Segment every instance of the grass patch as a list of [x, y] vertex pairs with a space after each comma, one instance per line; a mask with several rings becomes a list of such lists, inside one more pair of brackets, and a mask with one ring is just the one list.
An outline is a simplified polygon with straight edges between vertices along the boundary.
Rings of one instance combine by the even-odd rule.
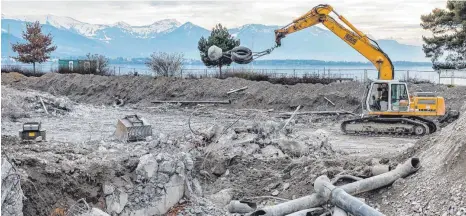
[[[291, 85], [295, 85], [300, 83], [304, 83], [317, 84], [317, 83], [324, 84], [329, 84], [333, 82], [336, 82], [340, 80], [339, 78], [335, 78], [321, 77], [317, 75], [311, 74], [306, 74], [302, 76], [296, 77], [290, 77], [285, 74], [272, 74], [258, 73], [247, 71], [228, 71], [223, 73], [221, 78], [218, 74], [213, 77], [223, 79], [234, 77], [254, 81], [266, 81], [274, 84]], [[187, 76], [190, 77], [192, 76]]]

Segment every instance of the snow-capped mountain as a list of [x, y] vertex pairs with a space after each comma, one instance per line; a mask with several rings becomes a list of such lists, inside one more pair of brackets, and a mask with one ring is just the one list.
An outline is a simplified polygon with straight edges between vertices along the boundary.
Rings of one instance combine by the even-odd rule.
[[70, 17], [64, 17], [52, 15], [37, 15], [17, 16], [13, 16], [3, 15], [1, 19], [11, 19], [20, 21], [31, 22], [39, 21], [42, 24], [47, 24], [55, 27], [61, 29], [65, 29], [69, 30], [74, 31], [84, 36], [91, 37], [95, 35], [96, 31], [97, 31], [106, 27], [104, 25], [92, 24], [81, 22]]
[[[69, 17], [61, 17], [52, 15], [38, 16], [10, 16], [2, 14], [2, 53], [8, 49], [8, 34], [16, 41], [21, 40], [22, 32], [25, 27], [25, 21], [38, 21], [43, 24], [43, 32], [52, 34], [54, 43], [58, 48], [55, 52], [55, 56], [77, 56], [89, 53], [97, 53], [106, 55], [110, 57], [148, 57], [152, 52], [159, 51], [184, 53], [186, 58], [199, 59], [198, 42], [201, 36], [208, 37], [211, 31], [189, 22], [182, 24], [176, 20], [172, 19], [161, 20], [145, 26], [133, 26], [124, 22], [119, 22], [109, 25], [91, 24], [79, 21]], [[269, 55], [262, 57], [262, 59], [309, 59], [329, 61], [367, 61], [364, 57], [331, 32], [320, 27], [314, 26], [289, 35], [282, 39], [282, 46], [276, 49]], [[230, 34], [239, 39], [242, 45], [250, 48], [254, 51], [262, 51], [275, 45], [274, 31], [281, 26], [270, 26], [259, 24], [249, 24], [237, 28], [229, 29]], [[376, 40], [379, 44], [391, 58], [394, 61], [429, 61], [425, 58], [421, 47], [401, 44], [394, 40]]]
[[69, 17], [64, 17], [52, 15], [39, 15], [17, 16], [10, 16], [2, 14], [2, 19], [10, 19], [29, 22], [39, 21], [42, 24], [47, 24], [60, 29], [66, 29], [80, 34], [89, 38], [105, 40], [110, 40], [111, 36], [104, 33], [106, 29], [113, 28], [120, 29], [126, 33], [133, 35], [140, 38], [153, 38], [158, 34], [171, 32], [172, 31], [181, 25], [181, 23], [173, 19], [168, 19], [157, 21], [152, 24], [143, 26], [132, 26], [129, 24], [121, 21], [111, 25], [91, 24], [79, 21]]

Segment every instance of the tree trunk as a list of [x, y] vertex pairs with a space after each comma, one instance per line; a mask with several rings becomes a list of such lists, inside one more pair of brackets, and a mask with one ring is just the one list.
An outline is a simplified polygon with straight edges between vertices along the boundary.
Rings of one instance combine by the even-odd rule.
[[36, 73], [35, 66], [35, 62], [33, 62], [33, 73], [35, 74]]
[[220, 63], [219, 68], [219, 77], [220, 79], [224, 77], [222, 75], [222, 71], [221, 68], [222, 70], [222, 66]]

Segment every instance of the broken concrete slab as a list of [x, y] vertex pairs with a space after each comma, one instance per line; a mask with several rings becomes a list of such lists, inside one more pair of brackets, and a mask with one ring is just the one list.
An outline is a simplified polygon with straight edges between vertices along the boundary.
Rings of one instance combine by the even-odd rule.
[[103, 186], [102, 185], [104, 195], [109, 195], [113, 193], [115, 189], [115, 188], [112, 184], [108, 183], [104, 183]]
[[228, 204], [233, 198], [233, 194], [234, 190], [231, 188], [226, 188], [228, 189], [224, 189], [210, 196], [210, 199], [217, 207], [222, 208]]
[[92, 208], [90, 212], [89, 213], [85, 213], [78, 216], [110, 216], [110, 215], [103, 211], [97, 208]]
[[162, 215], [166, 213], [173, 206], [184, 196], [185, 189], [184, 180], [181, 176], [177, 175], [173, 175], [168, 183], [164, 187], [164, 191], [162, 196], [154, 197], [149, 196], [149, 200], [145, 200], [144, 203], [146, 203], [145, 206], [135, 209], [125, 210], [124, 214], [132, 216], [157, 215]]
[[159, 172], [163, 172], [169, 174], [169, 175], [174, 173], [176, 168], [176, 163], [174, 161], [170, 160], [166, 161], [163, 161], [160, 165], [158, 169]]
[[283, 152], [281, 150], [276, 147], [272, 145], [267, 145], [266, 147], [261, 149], [261, 153], [264, 157], [269, 158], [278, 158], [283, 157], [285, 156]]
[[128, 194], [121, 189], [119, 188], [115, 190], [113, 194], [106, 197], [107, 212], [111, 213], [110, 214], [114, 213], [118, 214], [122, 212], [128, 202]]
[[157, 171], [158, 169], [158, 164], [153, 154], [148, 154], [140, 157], [138, 165], [136, 169], [136, 174], [138, 175], [138, 179], [147, 179], [145, 180], [152, 178]]

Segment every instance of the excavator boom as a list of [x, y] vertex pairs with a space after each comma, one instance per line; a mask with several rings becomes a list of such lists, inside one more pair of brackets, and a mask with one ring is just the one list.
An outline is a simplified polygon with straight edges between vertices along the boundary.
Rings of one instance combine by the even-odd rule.
[[[277, 46], [281, 46], [281, 39], [287, 35], [315, 25], [321, 23], [336, 35], [368, 59], [377, 69], [379, 73], [378, 79], [383, 80], [394, 80], [394, 68], [390, 59], [377, 44], [377, 43], [369, 38], [363, 33], [357, 29], [344, 17], [336, 13], [330, 5], [319, 5], [314, 8], [288, 25], [275, 31], [275, 41]], [[329, 15], [331, 12], [335, 13], [342, 22], [347, 25], [350, 29], [340, 24], [333, 18]]]

